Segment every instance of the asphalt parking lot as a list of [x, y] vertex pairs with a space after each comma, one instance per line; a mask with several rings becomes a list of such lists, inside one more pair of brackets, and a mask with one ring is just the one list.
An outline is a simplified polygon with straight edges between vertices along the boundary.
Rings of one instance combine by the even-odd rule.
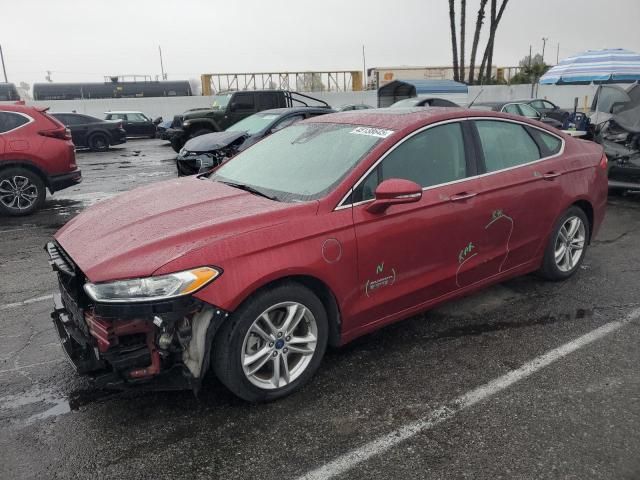
[[42, 246], [66, 221], [95, 202], [143, 184], [175, 177], [174, 152], [159, 140], [139, 140], [103, 153], [80, 152], [77, 159], [85, 177], [82, 184], [50, 197], [43, 210], [27, 218], [0, 218], [0, 478], [141, 478], [238, 479], [327, 478], [360, 479], [385, 478], [513, 478], [640, 479], [640, 471], [640, 227], [640, 196], [611, 197], [604, 227], [591, 246], [580, 272], [564, 283], [547, 283], [533, 276], [516, 279], [371, 334], [340, 349], [329, 351], [317, 376], [297, 394], [268, 405], [251, 405], [238, 400], [212, 378], [196, 398], [192, 392], [115, 392], [95, 390], [66, 363], [49, 317], [56, 281]]

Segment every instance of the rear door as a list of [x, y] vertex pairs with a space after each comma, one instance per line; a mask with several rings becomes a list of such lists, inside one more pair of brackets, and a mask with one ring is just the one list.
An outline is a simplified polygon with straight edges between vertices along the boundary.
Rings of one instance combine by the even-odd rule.
[[[560, 138], [545, 131], [513, 121], [498, 119], [477, 119], [470, 123], [475, 129], [482, 179], [476, 198], [477, 205], [485, 218], [485, 225], [477, 242], [479, 257], [471, 261], [469, 267], [474, 267], [475, 262], [482, 261], [486, 275], [497, 275], [532, 261], [539, 251], [558, 215], [563, 193], [560, 177], [567, 172], [560, 154], [564, 143]], [[462, 278], [461, 285], [468, 283], [467, 278]]]
[[127, 132], [134, 136], [150, 136], [152, 129], [155, 129], [155, 127], [150, 119], [146, 118], [145, 116], [140, 113], [126, 113], [126, 127]]

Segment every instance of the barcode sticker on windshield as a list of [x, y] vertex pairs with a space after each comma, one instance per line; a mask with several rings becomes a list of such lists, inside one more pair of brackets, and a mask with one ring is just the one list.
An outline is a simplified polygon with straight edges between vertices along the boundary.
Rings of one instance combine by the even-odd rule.
[[395, 132], [384, 129], [369, 127], [358, 127], [353, 130], [349, 133], [364, 135], [373, 136], [381, 138], [386, 138]]

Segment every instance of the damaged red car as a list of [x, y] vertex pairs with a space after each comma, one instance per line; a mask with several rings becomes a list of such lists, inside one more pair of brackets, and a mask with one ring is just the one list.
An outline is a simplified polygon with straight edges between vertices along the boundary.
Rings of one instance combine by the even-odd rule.
[[492, 284], [535, 271], [552, 280], [566, 279], [577, 271], [604, 218], [607, 195], [607, 159], [599, 145], [571, 138], [536, 121], [500, 113], [447, 108], [367, 111], [326, 115], [288, 127], [261, 141], [207, 175], [172, 180], [143, 187], [91, 207], [64, 226], [46, 246], [61, 286], [53, 315], [64, 349], [80, 373], [90, 375], [105, 387], [198, 388], [209, 369], [235, 394], [251, 402], [279, 398], [303, 386], [318, 368], [328, 345], [338, 346], [384, 326]]

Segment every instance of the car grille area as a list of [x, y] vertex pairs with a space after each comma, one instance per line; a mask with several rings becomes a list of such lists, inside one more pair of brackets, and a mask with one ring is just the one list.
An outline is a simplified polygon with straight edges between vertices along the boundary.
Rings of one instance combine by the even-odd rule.
[[153, 318], [105, 318], [95, 314], [95, 309], [83, 289], [85, 276], [61, 247], [56, 242], [49, 242], [46, 246], [52, 268], [57, 272], [60, 293], [54, 297], [54, 310], [52, 317], [65, 352], [80, 374], [98, 374], [108, 372], [116, 373], [126, 380], [135, 380], [151, 378], [160, 372], [161, 360], [155, 341], [157, 328], [153, 323]]

